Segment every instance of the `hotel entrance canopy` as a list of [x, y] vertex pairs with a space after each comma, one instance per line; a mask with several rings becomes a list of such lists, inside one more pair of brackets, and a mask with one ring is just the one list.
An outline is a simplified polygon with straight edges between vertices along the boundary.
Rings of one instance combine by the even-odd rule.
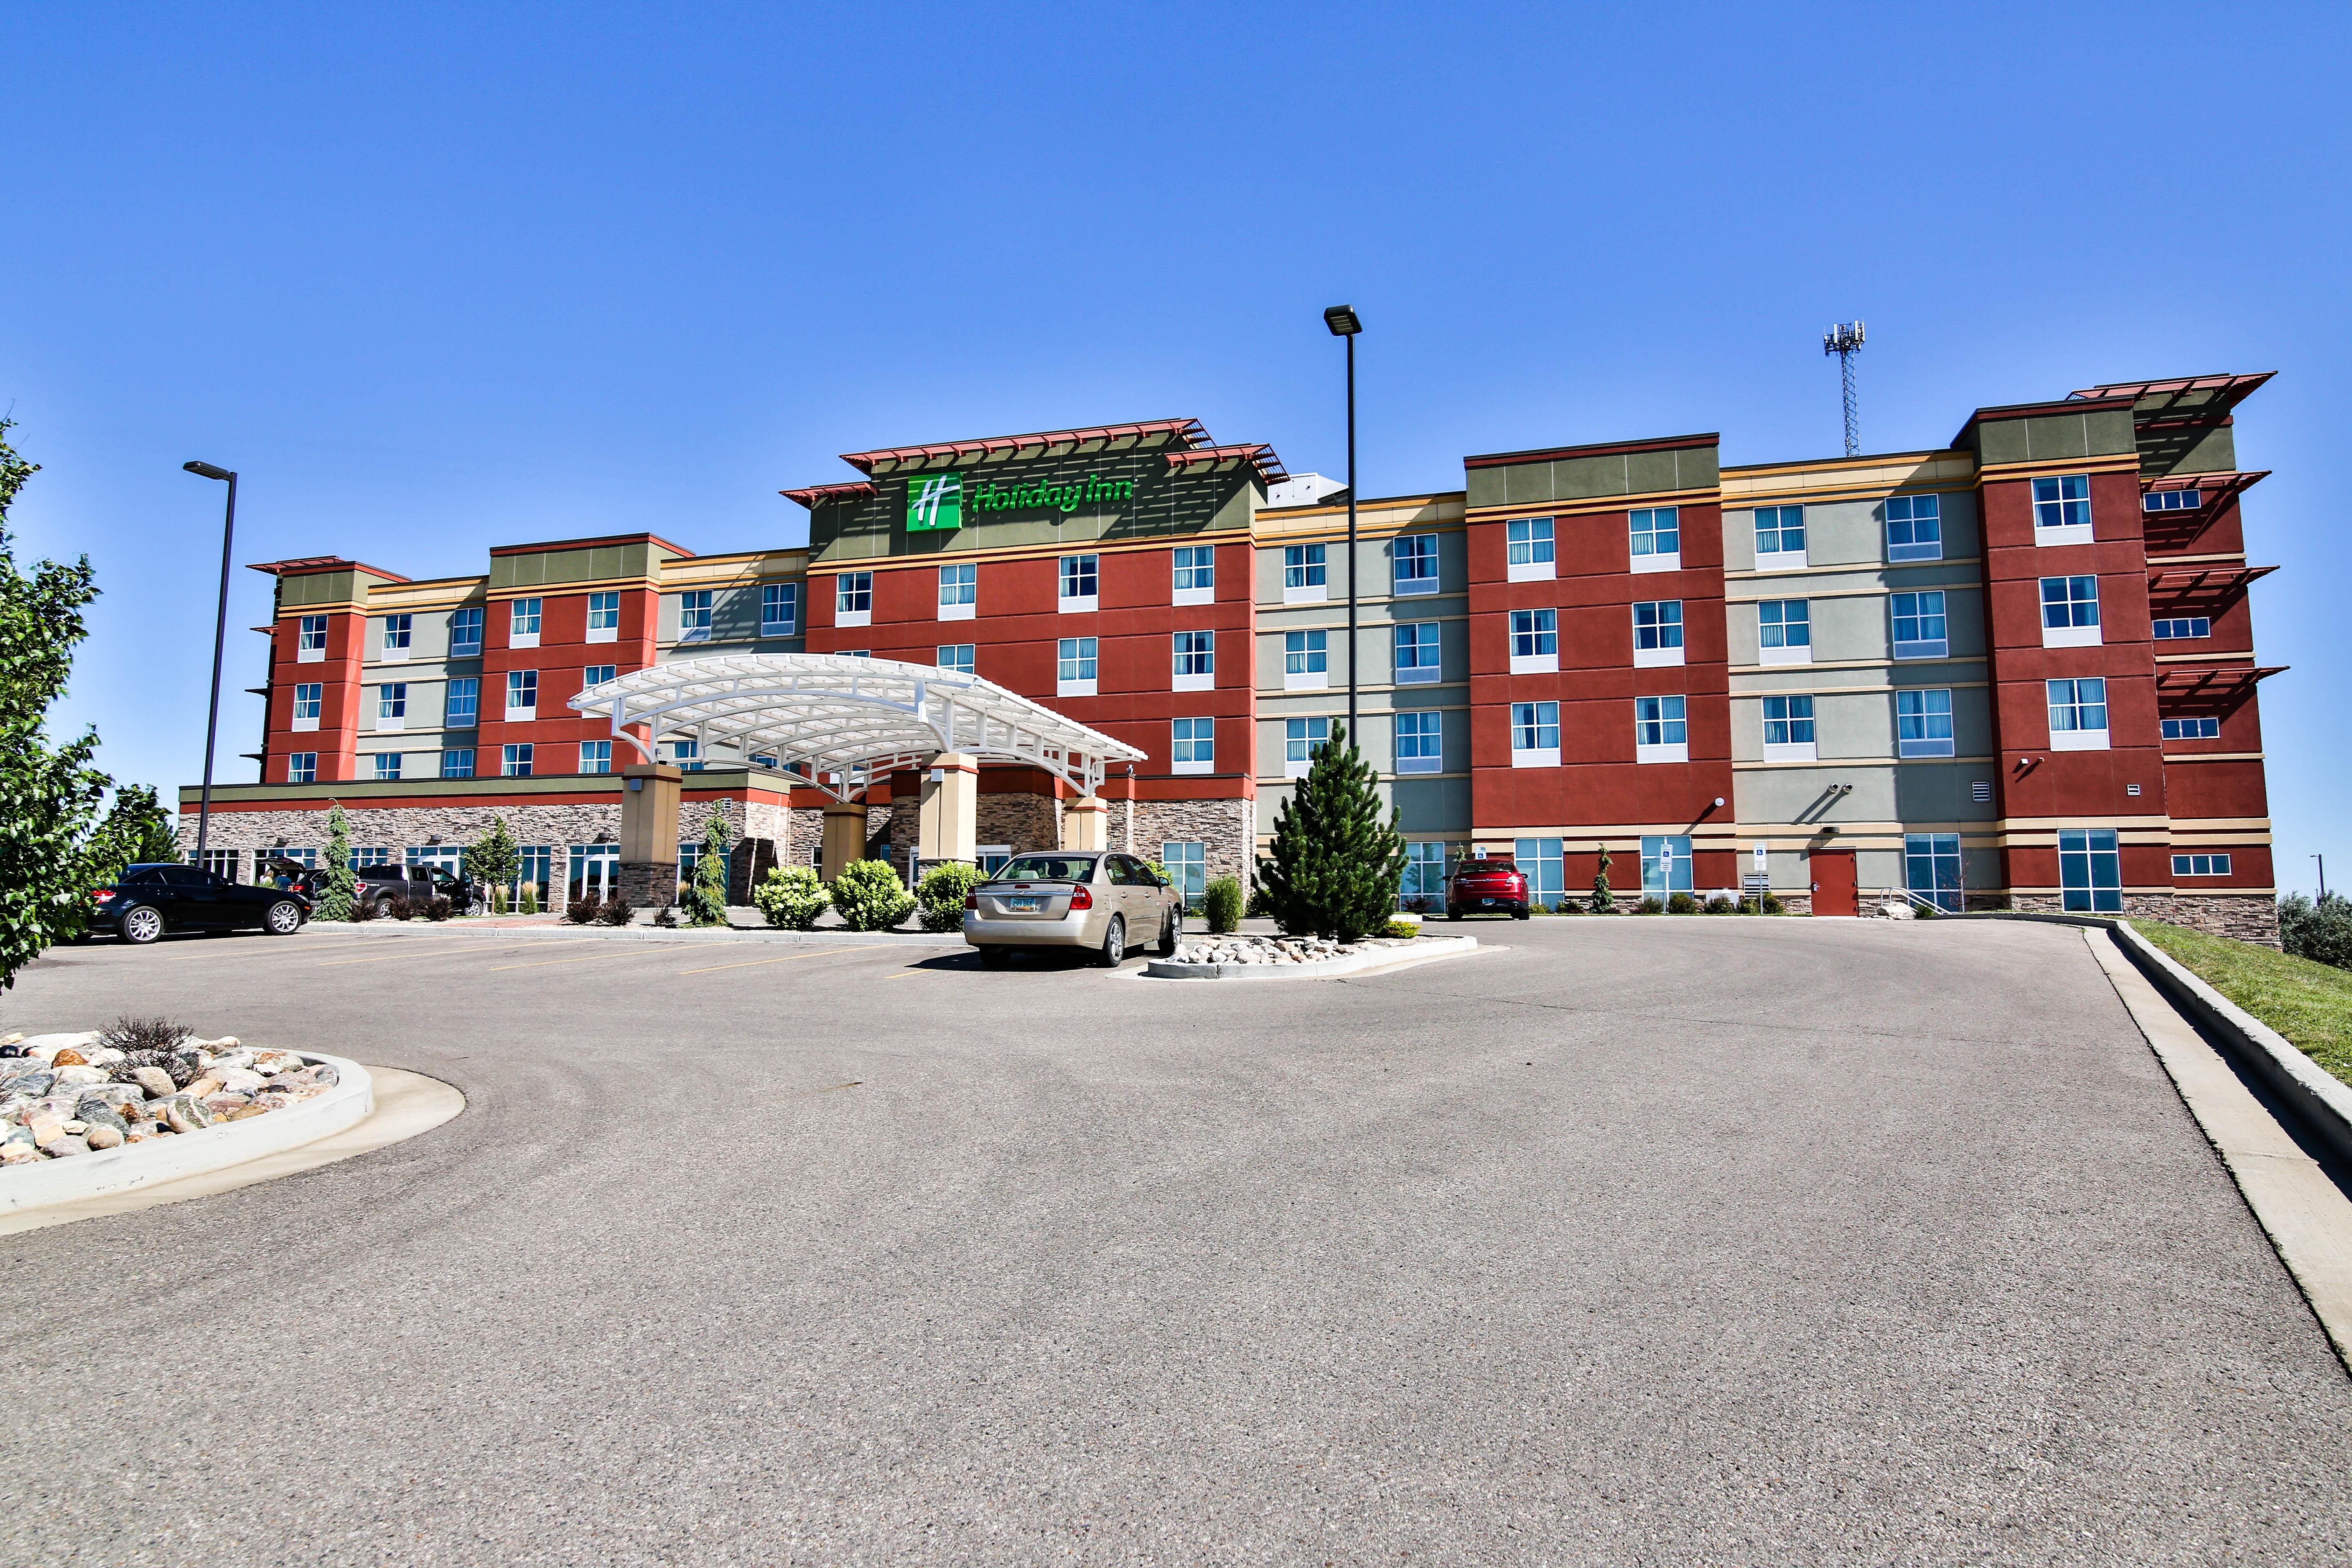
[[701, 742], [740, 745], [747, 756], [769, 757], [840, 800], [877, 775], [947, 752], [1044, 769], [1087, 795], [1097, 795], [1109, 763], [1143, 761], [1147, 755], [985, 679], [932, 667], [848, 655], [772, 653], [713, 656], [656, 665], [589, 688], [569, 702], [581, 713], [609, 715], [612, 731], [651, 762], [655, 742], [688, 734]]

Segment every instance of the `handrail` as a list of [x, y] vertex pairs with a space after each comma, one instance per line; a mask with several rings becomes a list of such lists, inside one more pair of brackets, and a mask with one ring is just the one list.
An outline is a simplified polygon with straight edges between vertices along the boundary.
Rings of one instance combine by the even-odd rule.
[[1883, 901], [1888, 898], [1899, 899], [1916, 908], [1931, 909], [1937, 916], [1948, 915], [1954, 912], [1944, 908], [1933, 900], [1906, 888], [1890, 888], [1874, 890], [1874, 901]]

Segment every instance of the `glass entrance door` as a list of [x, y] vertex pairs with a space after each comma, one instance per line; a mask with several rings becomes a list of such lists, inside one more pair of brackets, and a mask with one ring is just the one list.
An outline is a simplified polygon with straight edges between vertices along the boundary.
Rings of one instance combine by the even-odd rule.
[[601, 901], [614, 895], [618, 889], [618, 847], [613, 843], [571, 847], [568, 897], [574, 901], [584, 899]]

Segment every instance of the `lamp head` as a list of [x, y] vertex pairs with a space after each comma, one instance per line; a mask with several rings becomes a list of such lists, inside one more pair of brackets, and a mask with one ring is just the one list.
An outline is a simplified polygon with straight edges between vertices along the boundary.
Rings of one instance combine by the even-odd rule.
[[1327, 308], [1323, 314], [1328, 327], [1333, 335], [1346, 337], [1360, 333], [1362, 330], [1360, 321], [1351, 305], [1343, 304]]
[[225, 481], [236, 478], [234, 472], [208, 463], [192, 460], [183, 464], [184, 470], [212, 479]]

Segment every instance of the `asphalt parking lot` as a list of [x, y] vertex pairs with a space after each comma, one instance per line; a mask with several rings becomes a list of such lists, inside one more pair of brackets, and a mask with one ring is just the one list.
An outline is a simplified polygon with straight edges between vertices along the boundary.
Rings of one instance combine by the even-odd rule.
[[1465, 927], [1508, 950], [1364, 979], [1255, 984], [1138, 982], [1076, 966], [984, 972], [960, 949], [863, 937], [777, 947], [328, 933], [67, 949], [26, 973], [0, 1007], [6, 1028], [85, 1028], [127, 1011], [432, 1074], [465, 1090], [467, 1113], [420, 1138], [335, 1165], [191, 1203], [0, 1238], [9, 1400], [0, 1461], [6, 1559], [38, 1563], [2325, 1563], [2352, 1560], [2352, 1383], [2074, 930], [2051, 926], [1689, 919], [1538, 921]]

